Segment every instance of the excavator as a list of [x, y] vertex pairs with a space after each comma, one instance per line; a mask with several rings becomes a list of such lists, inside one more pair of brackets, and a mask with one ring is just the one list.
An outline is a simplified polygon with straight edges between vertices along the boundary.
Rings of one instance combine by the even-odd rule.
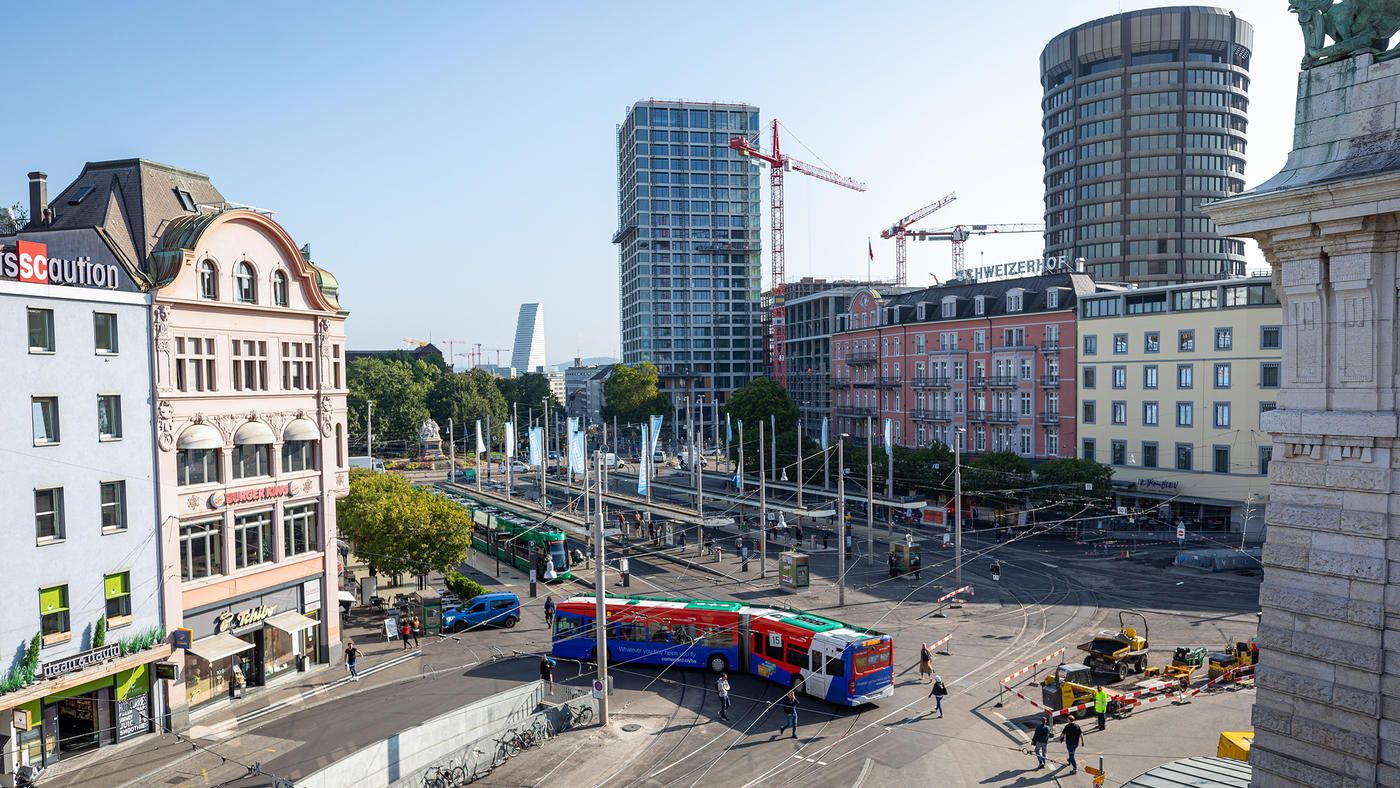
[[[1130, 675], [1143, 673], [1147, 666], [1149, 646], [1147, 621], [1145, 615], [1136, 611], [1119, 611], [1120, 627], [1118, 631], [1102, 630], [1090, 641], [1078, 645], [1078, 649], [1088, 653], [1084, 661], [1089, 668], [1118, 674], [1120, 679], [1125, 679]], [[1127, 622], [1134, 617], [1141, 622], [1141, 631]]]

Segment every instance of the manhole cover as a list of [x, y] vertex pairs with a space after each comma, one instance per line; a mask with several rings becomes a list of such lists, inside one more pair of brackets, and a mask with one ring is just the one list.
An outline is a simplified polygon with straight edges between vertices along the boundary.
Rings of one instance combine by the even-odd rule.
[[634, 732], [641, 729], [641, 725], [633, 723], [622, 726], [622, 730], [626, 732]]

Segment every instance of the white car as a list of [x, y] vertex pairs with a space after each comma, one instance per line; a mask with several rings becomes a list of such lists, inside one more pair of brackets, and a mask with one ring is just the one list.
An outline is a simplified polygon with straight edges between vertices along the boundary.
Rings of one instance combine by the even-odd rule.
[[511, 471], [514, 473], [523, 473], [530, 472], [531, 470], [530, 466], [525, 463], [518, 461], [512, 461], [511, 466]]

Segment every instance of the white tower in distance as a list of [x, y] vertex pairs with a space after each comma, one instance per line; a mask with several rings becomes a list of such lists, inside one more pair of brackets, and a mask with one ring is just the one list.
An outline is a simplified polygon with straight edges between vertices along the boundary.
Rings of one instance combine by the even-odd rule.
[[541, 303], [525, 303], [520, 306], [511, 360], [511, 368], [518, 374], [544, 371], [546, 360], [544, 328], [544, 311]]

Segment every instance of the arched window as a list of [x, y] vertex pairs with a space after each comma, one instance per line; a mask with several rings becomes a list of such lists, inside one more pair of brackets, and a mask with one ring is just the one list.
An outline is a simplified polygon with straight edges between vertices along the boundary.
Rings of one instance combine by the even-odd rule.
[[218, 299], [217, 284], [217, 271], [213, 262], [207, 258], [199, 263], [199, 286], [200, 296], [205, 299], [214, 300]]
[[288, 305], [288, 281], [285, 273], [279, 270], [272, 273], [272, 284], [273, 300], [275, 305], [284, 307]]
[[256, 284], [253, 269], [250, 263], [245, 261], [238, 264], [235, 273], [236, 299], [242, 303], [256, 303]]

